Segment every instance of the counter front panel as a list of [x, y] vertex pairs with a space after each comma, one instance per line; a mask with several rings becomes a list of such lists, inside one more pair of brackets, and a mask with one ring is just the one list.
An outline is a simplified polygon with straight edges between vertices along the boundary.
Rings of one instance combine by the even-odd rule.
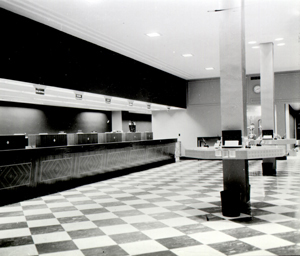
[[72, 146], [33, 148], [29, 149], [5, 150], [0, 151], [0, 191], [13, 189], [21, 186], [36, 187], [42, 184], [55, 184], [59, 182], [78, 179], [88, 176], [92, 177], [96, 175], [117, 171], [121, 171], [131, 168], [139, 167], [144, 165], [168, 161], [174, 163], [175, 146], [177, 139], [165, 139], [159, 140], [113, 143], [76, 145]]

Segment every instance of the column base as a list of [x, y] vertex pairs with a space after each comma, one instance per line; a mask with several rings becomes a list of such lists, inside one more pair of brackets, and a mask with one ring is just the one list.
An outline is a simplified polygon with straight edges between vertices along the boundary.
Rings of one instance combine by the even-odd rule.
[[262, 168], [262, 172], [263, 176], [275, 176], [277, 175], [276, 164], [276, 160], [275, 158], [272, 158], [268, 159], [263, 159]]
[[221, 192], [222, 206], [222, 212], [223, 216], [232, 217], [239, 217], [240, 213], [251, 214], [250, 195], [250, 189], [248, 167], [248, 160], [223, 160], [223, 183], [224, 191]]

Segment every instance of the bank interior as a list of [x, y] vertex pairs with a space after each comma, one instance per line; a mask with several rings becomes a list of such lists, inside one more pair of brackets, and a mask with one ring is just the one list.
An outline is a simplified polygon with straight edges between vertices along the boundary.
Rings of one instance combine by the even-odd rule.
[[[237, 0], [225, 1], [182, 2], [152, 1], [141, 3], [128, 1], [111, 3], [107, 1], [48, 1], [27, 0], [22, 2], [0, 1], [0, 15], [3, 27], [0, 82], [0, 255], [115, 255], [154, 255], [300, 255], [300, 199], [299, 195], [300, 175], [300, 43], [300, 6], [297, 0], [267, 2]], [[276, 16], [278, 26], [271, 25]], [[176, 36], [177, 29], [182, 35]]]

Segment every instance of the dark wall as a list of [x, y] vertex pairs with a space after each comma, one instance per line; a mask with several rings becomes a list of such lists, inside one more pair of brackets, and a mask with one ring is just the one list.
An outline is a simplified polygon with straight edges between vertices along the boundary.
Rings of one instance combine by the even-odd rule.
[[86, 132], [96, 131], [101, 133], [111, 131], [111, 122], [107, 123], [108, 120], [111, 120], [111, 112], [87, 110], [82, 109], [58, 107], [15, 103], [0, 102], [0, 128], [1, 134], [7, 134], [20, 133], [35, 134], [43, 132], [46, 133], [58, 133], [60, 130], [68, 133], [73, 133], [79, 130]]
[[129, 130], [129, 121], [134, 121], [136, 124], [136, 131], [139, 132], [152, 131], [152, 116], [147, 114], [142, 114], [132, 113], [125, 111], [123, 111], [122, 114], [122, 128], [123, 132], [128, 132]]
[[289, 110], [290, 114], [292, 117], [295, 123], [293, 123], [293, 131], [294, 131], [293, 135], [295, 134], [297, 140], [300, 140], [300, 110], [294, 110], [289, 104]]
[[1, 36], [0, 62], [1, 66], [0, 77], [2, 78], [47, 85], [115, 96], [144, 101], [181, 107], [186, 107], [186, 87], [187, 83], [185, 80], [149, 66], [101, 47], [67, 34], [55, 29], [4, 9], [0, 8]]

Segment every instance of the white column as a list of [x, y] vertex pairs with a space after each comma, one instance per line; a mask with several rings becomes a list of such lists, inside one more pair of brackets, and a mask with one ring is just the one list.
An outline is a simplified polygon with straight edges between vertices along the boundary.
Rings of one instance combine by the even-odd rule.
[[221, 130], [242, 130], [242, 136], [247, 136], [246, 102], [246, 95], [245, 58], [244, 5], [244, 0], [227, 0], [225, 1], [220, 1], [221, 5], [220, 9], [226, 9], [219, 12], [220, 18], [220, 30], [219, 34], [220, 54], [220, 89], [221, 111]]
[[260, 68], [261, 90], [261, 112], [262, 126], [262, 130], [274, 130], [275, 125], [274, 102], [274, 56], [273, 43], [261, 43], [260, 46]]
[[122, 131], [123, 130], [122, 125], [122, 111], [112, 111], [112, 130], [118, 131]]

